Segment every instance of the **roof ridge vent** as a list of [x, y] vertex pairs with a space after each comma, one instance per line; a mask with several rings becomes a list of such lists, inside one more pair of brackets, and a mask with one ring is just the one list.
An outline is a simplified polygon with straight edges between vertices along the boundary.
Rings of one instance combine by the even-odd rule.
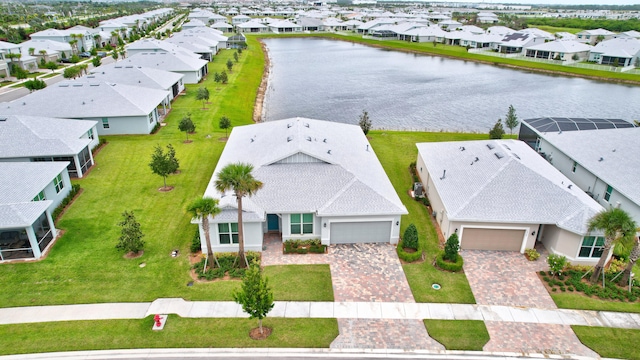
[[310, 127], [309, 123], [304, 123], [304, 126], [308, 128]]
[[504, 156], [504, 154], [498, 151], [499, 152], [495, 152], [494, 154], [498, 159], [502, 159]]
[[287, 128], [291, 128], [293, 125], [291, 123], [287, 123]]
[[310, 142], [312, 141], [312, 138], [309, 136], [308, 137], [307, 135], [306, 140]]
[[292, 136], [288, 136], [287, 138], [287, 142], [289, 142], [293, 140], [293, 137]]
[[493, 150], [495, 147], [493, 144], [490, 143], [486, 144], [486, 145], [488, 149]]

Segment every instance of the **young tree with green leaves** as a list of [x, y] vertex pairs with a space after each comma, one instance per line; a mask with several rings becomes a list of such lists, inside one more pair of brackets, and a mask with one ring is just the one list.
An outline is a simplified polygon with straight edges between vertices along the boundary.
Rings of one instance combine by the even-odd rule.
[[101, 66], [101, 58], [97, 56], [94, 56], [91, 61], [92, 61], [92, 65], [95, 67], [97, 67]]
[[[178, 169], [177, 159], [175, 159], [175, 152], [172, 147], [167, 146], [168, 150], [166, 153], [163, 150], [159, 145], [156, 145], [151, 161], [149, 165], [153, 173], [163, 177], [164, 183], [163, 189], [167, 190], [166, 180], [167, 176], [177, 171]], [[170, 156], [170, 152], [174, 152], [172, 156]]]
[[220, 129], [224, 129], [225, 131], [225, 137], [228, 138], [228, 132], [227, 130], [231, 127], [231, 123], [230, 119], [226, 116], [222, 116], [220, 119], [219, 124]]
[[229, 72], [232, 72], [233, 66], [233, 61], [232, 63], [231, 59], [228, 59], [226, 63], [226, 66]]
[[228, 80], [228, 76], [226, 72], [226, 71], [223, 70], [220, 75], [220, 82], [222, 82], [222, 84], [227, 84]]
[[202, 101], [203, 106], [202, 109], [205, 110], [206, 108], [206, 102], [208, 101], [209, 97], [209, 93], [207, 89], [203, 87], [199, 87], [196, 94], [196, 100]]
[[502, 119], [499, 119], [494, 126], [489, 132], [489, 135], [490, 139], [502, 139], [505, 133], [502, 123]]
[[24, 83], [25, 88], [26, 88], [31, 92], [38, 90], [43, 89], [47, 86], [44, 80], [34, 78], [34, 79], [29, 80]]
[[179, 161], [176, 157], [176, 153], [174, 148], [171, 144], [167, 144], [167, 156], [171, 165], [171, 168], [174, 170], [170, 173], [175, 173], [178, 171], [179, 167]]
[[238, 63], [239, 59], [237, 51], [235, 52], [234, 52], [233, 56], [236, 63]]
[[370, 119], [367, 111], [363, 110], [362, 114], [359, 117], [359, 125], [363, 131], [366, 136], [370, 130], [372, 126], [372, 122]]
[[600, 230], [604, 232], [605, 241], [600, 258], [593, 271], [590, 281], [594, 283], [598, 281], [604, 268], [605, 263], [609, 256], [610, 251], [613, 245], [620, 242], [628, 241], [635, 235], [637, 226], [632, 217], [625, 211], [619, 208], [612, 207], [601, 212], [593, 216], [588, 223], [588, 231]]
[[234, 301], [242, 306], [243, 311], [247, 313], [251, 319], [258, 319], [259, 330], [262, 335], [263, 333], [262, 321], [274, 307], [273, 293], [268, 283], [268, 278], [263, 276], [259, 264], [252, 263], [242, 279], [241, 289], [234, 291], [233, 296]]
[[119, 57], [119, 53], [117, 49], [115, 49], [113, 50], [111, 55], [113, 59], [117, 62], [117, 61]]
[[252, 173], [253, 167], [251, 164], [238, 162], [229, 164], [222, 168], [215, 181], [215, 187], [220, 193], [224, 193], [230, 190], [234, 192], [237, 202], [238, 243], [239, 247], [238, 256], [240, 260], [240, 266], [249, 265], [244, 254], [244, 245], [243, 222], [242, 217], [243, 213], [242, 206], [242, 198], [245, 196], [250, 196], [256, 193], [264, 184], [253, 177]]
[[143, 250], [145, 242], [141, 239], [145, 237], [140, 228], [140, 224], [135, 217], [133, 211], [124, 211], [122, 214], [123, 220], [117, 224], [121, 227], [121, 235], [116, 246], [117, 249], [123, 250], [127, 253], [138, 253]]
[[443, 259], [453, 262], [457, 262], [459, 254], [458, 255], [459, 247], [459, 241], [457, 233], [454, 233], [450, 235], [445, 244]]
[[220, 267], [219, 263], [213, 252], [210, 237], [210, 233], [209, 216], [214, 217], [222, 211], [218, 206], [219, 200], [208, 197], [204, 197], [202, 198], [198, 198], [189, 205], [187, 210], [191, 213], [194, 218], [202, 220], [202, 225], [205, 236], [205, 238], [207, 249], [207, 259], [213, 258], [217, 266]]
[[52, 61], [48, 61], [50, 62], [45, 63], [45, 67], [53, 72], [59, 68], [58, 64]]
[[179, 130], [186, 133], [186, 141], [189, 142], [188, 134], [191, 133], [195, 132], [195, 125], [191, 119], [190, 115], [192, 115], [189, 113], [183, 117], [178, 126]]
[[412, 223], [406, 228], [402, 239], [403, 247], [408, 248], [414, 249], [418, 250], [418, 234], [416, 226]]
[[510, 130], [510, 135], [514, 134], [513, 133], [513, 129], [518, 126], [519, 122], [516, 113], [515, 108], [511, 105], [510, 104], [505, 120], [505, 124]]

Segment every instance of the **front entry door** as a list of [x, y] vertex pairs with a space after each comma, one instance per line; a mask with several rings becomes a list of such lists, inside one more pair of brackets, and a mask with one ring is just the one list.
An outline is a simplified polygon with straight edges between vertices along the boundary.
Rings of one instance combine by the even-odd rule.
[[279, 225], [279, 219], [278, 215], [274, 214], [267, 214], [268, 231], [278, 231], [280, 230]]

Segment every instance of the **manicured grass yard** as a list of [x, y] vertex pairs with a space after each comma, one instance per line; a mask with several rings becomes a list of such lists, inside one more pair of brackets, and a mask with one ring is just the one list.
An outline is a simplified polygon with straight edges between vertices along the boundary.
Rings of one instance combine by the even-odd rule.
[[640, 359], [640, 352], [638, 351], [637, 344], [640, 343], [640, 330], [630, 329], [622, 329], [598, 327], [572, 326], [572, 328], [582, 343], [596, 352], [603, 357], [635, 360]]
[[482, 351], [483, 347], [490, 339], [487, 329], [483, 321], [471, 320], [424, 320], [424, 323], [430, 336], [445, 346], [446, 350], [459, 350]]
[[13, 354], [63, 351], [150, 348], [205, 348], [209, 347], [230, 348], [240, 347], [313, 348], [327, 348], [338, 334], [338, 328], [336, 319], [298, 319], [268, 318], [263, 321], [263, 325], [272, 328], [273, 332], [266, 340], [256, 341], [251, 339], [248, 334], [251, 329], [257, 327], [257, 320], [241, 319], [201, 319], [181, 318], [175, 315], [170, 315], [163, 331], [152, 331], [153, 317], [137, 320], [82, 321], [7, 325], [0, 325], [0, 337], [3, 345], [0, 349], [0, 355]]
[[590, 298], [580, 294], [564, 293], [551, 293], [551, 297], [559, 308], [572, 309], [594, 310], [601, 311], [631, 312], [636, 313], [640, 313], [640, 303], [637, 302], [633, 303], [607, 300], [603, 300], [596, 298]]
[[[438, 270], [431, 265], [439, 250], [439, 243], [436, 231], [430, 220], [430, 215], [425, 207], [410, 197], [408, 191], [412, 185], [412, 179], [408, 169], [411, 162], [416, 161], [417, 151], [415, 144], [419, 142], [488, 139], [488, 134], [481, 134], [404, 132], [374, 131], [369, 133], [371, 144], [375, 151], [400, 198], [407, 208], [409, 215], [402, 216], [401, 235], [410, 223], [414, 223], [418, 229], [419, 239], [425, 246], [426, 259], [423, 263], [403, 265], [404, 270], [416, 302], [423, 302], [476, 303], [465, 275], [461, 273], [451, 273]], [[442, 285], [442, 289], [437, 291], [431, 288], [431, 283], [438, 283]]]
[[269, 279], [270, 284], [278, 284], [278, 288], [274, 288], [274, 297], [279, 300], [296, 301], [334, 301], [332, 282], [329, 265], [287, 265], [285, 266], [268, 266], [264, 268], [264, 273]]
[[[201, 84], [187, 86], [187, 92], [176, 100], [163, 128], [156, 135], [107, 137], [109, 143], [96, 156], [96, 164], [86, 178], [77, 181], [84, 191], [56, 225], [67, 232], [53, 247], [47, 258], [39, 262], [1, 265], [0, 304], [4, 307], [53, 304], [151, 301], [160, 297], [181, 297], [191, 300], [231, 300], [231, 291], [239, 286], [239, 281], [197, 282], [191, 287], [186, 286], [190, 280], [188, 254], [195, 227], [185, 209], [188, 203], [202, 195], [226, 142], [218, 140], [226, 134], [218, 128], [219, 117], [227, 115], [234, 126], [252, 123], [253, 105], [265, 61], [256, 40], [250, 38], [250, 47], [240, 56], [241, 62], [235, 65], [227, 85], [214, 84], [213, 72], [222, 70], [227, 60], [233, 56], [233, 51], [222, 51], [210, 65], [210, 76]], [[273, 276], [271, 284], [278, 301], [281, 293], [288, 298], [332, 300], [330, 277], [328, 268], [295, 274], [297, 283], [294, 289], [288, 276]], [[114, 248], [119, 234], [118, 223], [124, 210], [133, 210], [145, 235], [145, 253], [140, 259], [128, 260]], [[163, 193], [157, 191], [163, 184], [162, 178], [151, 173], [148, 163], [155, 144], [163, 146], [170, 143], [175, 147], [180, 164], [181, 174], [168, 176], [168, 185], [176, 187], [171, 192]], [[194, 143], [184, 144], [185, 134], [178, 131], [178, 122], [188, 111], [197, 126], [196, 134], [190, 136]], [[201, 110], [202, 104], [194, 99], [198, 86], [207, 86], [212, 94], [207, 110]], [[180, 249], [180, 255], [175, 259], [170, 256], [172, 249]], [[322, 290], [315, 289], [321, 284], [328, 287]], [[144, 261], [145, 267], [138, 266]]]

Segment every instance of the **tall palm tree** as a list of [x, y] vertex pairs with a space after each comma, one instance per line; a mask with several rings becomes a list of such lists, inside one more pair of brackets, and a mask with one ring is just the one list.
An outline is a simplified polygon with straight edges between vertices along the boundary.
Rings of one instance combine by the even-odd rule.
[[236, 197], [238, 206], [238, 243], [239, 247], [238, 256], [242, 267], [244, 263], [249, 266], [244, 253], [244, 244], [242, 214], [242, 198], [245, 196], [250, 196], [256, 193], [264, 184], [253, 177], [251, 173], [253, 169], [253, 165], [239, 162], [226, 165], [217, 175], [215, 182], [215, 186], [218, 191], [223, 193], [229, 190], [233, 191]]
[[590, 279], [593, 282], [597, 282], [603, 270], [607, 258], [613, 245], [618, 242], [627, 240], [634, 235], [637, 227], [635, 222], [629, 214], [623, 210], [618, 208], [610, 208], [595, 215], [589, 220], [588, 227], [588, 231], [601, 230], [604, 232], [605, 240], [603, 251]]
[[202, 197], [204, 198], [199, 198], [194, 201], [188, 206], [187, 211], [191, 213], [196, 219], [202, 219], [202, 224], [205, 235], [205, 237], [207, 248], [207, 259], [213, 258], [216, 264], [220, 267], [218, 261], [213, 252], [210, 237], [209, 216], [214, 217], [222, 211], [218, 206], [219, 200], [208, 197]]
[[631, 275], [632, 270], [640, 256], [640, 233], [637, 233], [634, 239], [634, 245], [630, 253], [629, 258], [629, 262], [626, 267], [624, 271], [622, 279], [620, 280], [620, 284], [624, 286], [629, 283], [629, 279]]

